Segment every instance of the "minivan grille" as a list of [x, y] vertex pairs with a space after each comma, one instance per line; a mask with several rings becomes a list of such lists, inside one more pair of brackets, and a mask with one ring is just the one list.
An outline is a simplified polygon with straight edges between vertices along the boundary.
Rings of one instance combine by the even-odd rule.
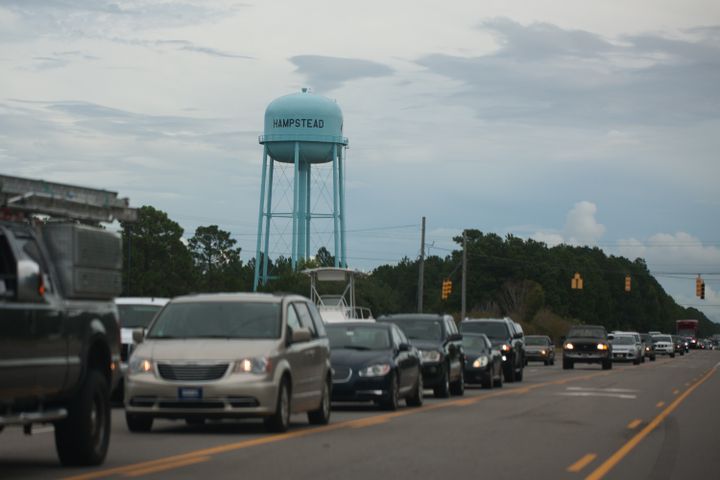
[[161, 377], [167, 380], [190, 381], [201, 381], [216, 380], [222, 378], [228, 369], [229, 363], [204, 365], [192, 364], [188, 365], [168, 364], [158, 363], [158, 371]]

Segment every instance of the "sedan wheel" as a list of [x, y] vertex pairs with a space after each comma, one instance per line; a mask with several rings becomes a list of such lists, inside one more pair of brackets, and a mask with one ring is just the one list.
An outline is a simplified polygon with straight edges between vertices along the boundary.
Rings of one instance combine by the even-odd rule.
[[381, 403], [381, 405], [384, 409], [392, 411], [397, 410], [399, 405], [399, 390], [397, 377], [395, 374], [391, 374], [390, 385], [389, 390], [387, 396]]
[[407, 406], [418, 407], [422, 406], [423, 402], [423, 391], [424, 387], [421, 373], [418, 374], [418, 379], [416, 383], [416, 387], [412, 396], [408, 397], [406, 400]]

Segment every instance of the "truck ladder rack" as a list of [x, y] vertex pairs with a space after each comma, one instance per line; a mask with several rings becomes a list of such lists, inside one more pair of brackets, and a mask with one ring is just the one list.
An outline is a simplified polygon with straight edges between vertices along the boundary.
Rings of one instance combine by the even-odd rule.
[[129, 200], [125, 198], [118, 198], [118, 193], [105, 190], [74, 186], [65, 184], [0, 175], [0, 207], [11, 211], [41, 214], [90, 222], [111, 222], [115, 220], [131, 222], [137, 220], [137, 210], [129, 207]]

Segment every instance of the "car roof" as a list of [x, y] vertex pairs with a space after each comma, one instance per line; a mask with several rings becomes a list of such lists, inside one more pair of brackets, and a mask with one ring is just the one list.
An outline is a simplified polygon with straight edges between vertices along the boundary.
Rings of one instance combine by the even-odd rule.
[[412, 314], [407, 313], [403, 314], [398, 314], [384, 315], [378, 318], [378, 321], [387, 320], [414, 320], [429, 321], [433, 320], [435, 321], [444, 319], [446, 315], [436, 314]]
[[119, 297], [115, 299], [115, 305], [150, 305], [163, 306], [170, 301], [170, 298], [160, 297]]
[[481, 322], [505, 323], [509, 320], [508, 316], [503, 318], [468, 318], [464, 319], [462, 323]]
[[[324, 325], [326, 329], [337, 327], [371, 327], [376, 328], [389, 329], [393, 328], [393, 324], [389, 323], [372, 322], [364, 321], [344, 321], [342, 322], [328, 323]], [[396, 326], [395, 328], [400, 328]]]
[[208, 302], [245, 302], [268, 303], [280, 303], [285, 299], [310, 301], [303, 296], [292, 294], [275, 294], [265, 293], [239, 292], [237, 293], [207, 293], [187, 295], [173, 298], [170, 303], [185, 303]]

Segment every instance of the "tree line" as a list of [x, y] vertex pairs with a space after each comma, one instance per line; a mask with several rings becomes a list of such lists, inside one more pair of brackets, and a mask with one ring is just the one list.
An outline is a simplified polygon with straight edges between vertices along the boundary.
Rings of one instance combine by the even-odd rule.
[[[705, 336], [720, 332], [720, 327], [711, 321], [699, 310], [679, 306], [650, 273], [643, 258], [633, 260], [606, 254], [600, 248], [563, 245], [548, 247], [545, 243], [509, 235], [505, 237], [470, 229], [465, 231], [467, 242], [467, 304], [469, 317], [508, 315], [523, 325], [527, 333], [543, 333], [558, 338], [574, 323], [601, 324], [609, 330], [621, 330], [674, 332], [676, 319], [693, 318], [700, 320], [700, 334]], [[138, 222], [121, 225], [125, 256], [123, 275], [125, 296], [175, 296], [195, 292], [252, 291], [255, 259], [243, 263], [240, 257], [241, 250], [229, 233], [214, 225], [198, 227], [189, 240], [184, 240], [184, 230], [165, 213], [150, 206], [139, 208]], [[418, 259], [404, 258], [396, 264], [379, 266], [356, 282], [357, 305], [370, 307], [375, 315], [417, 311], [418, 279]], [[444, 257], [430, 256], [425, 259], [423, 303], [426, 313], [451, 313], [459, 320], [460, 300], [460, 264], [462, 256], [462, 236], [454, 237], [457, 248]], [[268, 259], [273, 278], [261, 291], [281, 291], [309, 295], [309, 277], [293, 270], [290, 258]], [[305, 262], [301, 267], [333, 266], [333, 256], [323, 247], [314, 258]], [[447, 300], [440, 299], [441, 283], [446, 279], [453, 281], [453, 290]], [[583, 276], [583, 289], [570, 289], [570, 281], [576, 271]], [[625, 292], [625, 278], [629, 274], [632, 288]]]

